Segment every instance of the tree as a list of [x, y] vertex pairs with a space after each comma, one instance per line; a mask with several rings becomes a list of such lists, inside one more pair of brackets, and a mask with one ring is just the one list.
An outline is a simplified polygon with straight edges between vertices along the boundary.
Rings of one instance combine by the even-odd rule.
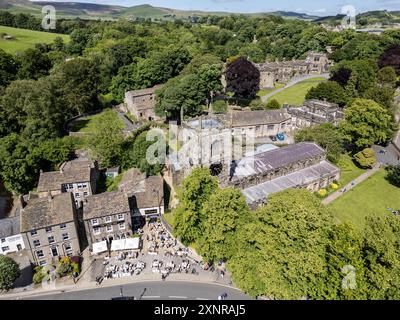
[[202, 224], [204, 220], [201, 213], [204, 203], [206, 203], [210, 197], [218, 188], [218, 182], [217, 178], [211, 176], [210, 171], [206, 168], [197, 168], [192, 171], [190, 175], [184, 179], [178, 192], [179, 205], [174, 212], [175, 217], [174, 222], [174, 231], [176, 236], [186, 245], [193, 243], [203, 235], [203, 229]]
[[385, 87], [392, 88], [392, 89], [396, 87], [397, 77], [395, 69], [392, 67], [383, 67], [383, 68], [379, 70], [377, 76], [378, 82], [381, 86]]
[[98, 117], [96, 121], [95, 128], [95, 132], [90, 136], [89, 140], [89, 144], [90, 148], [93, 153], [95, 158], [100, 160], [99, 161], [103, 167], [111, 167], [120, 165], [123, 152], [122, 146], [124, 139], [122, 133], [123, 128], [121, 124], [109, 121], [114, 111], [108, 110]]
[[397, 165], [393, 166], [389, 166], [387, 169], [388, 175], [387, 173], [387, 178], [390, 183], [398, 187], [400, 187], [400, 165]]
[[30, 48], [26, 50], [19, 58], [20, 67], [18, 71], [18, 75], [19, 79], [38, 79], [49, 74], [49, 70], [51, 69], [52, 65], [50, 59], [44, 54], [40, 50]]
[[380, 68], [388, 67], [392, 67], [396, 72], [396, 73], [399, 77], [400, 73], [400, 45], [391, 45], [385, 50], [379, 58], [378, 64]]
[[266, 108], [266, 104], [259, 98], [256, 98], [250, 102], [249, 106], [252, 111], [264, 110]]
[[270, 196], [267, 205], [260, 207], [255, 213], [255, 221], [251, 222], [239, 231], [237, 238], [237, 254], [227, 263], [233, 274], [233, 280], [241, 289], [253, 295], [261, 295], [275, 299], [299, 299], [303, 297], [314, 297], [319, 295], [324, 288], [324, 284], [320, 278], [326, 267], [326, 260], [325, 256], [327, 241], [327, 232], [332, 223], [331, 214], [320, 202], [315, 196], [305, 189], [290, 189]]
[[328, 240], [326, 250], [326, 270], [321, 279], [324, 283], [325, 290], [321, 290], [321, 294], [313, 298], [328, 300], [357, 300], [366, 298], [366, 287], [364, 271], [364, 262], [362, 254], [363, 237], [351, 223], [342, 223], [333, 226], [328, 232]]
[[338, 83], [334, 81], [323, 82], [318, 84], [317, 86], [310, 89], [307, 94], [306, 97], [307, 100], [311, 99], [324, 100], [329, 101], [327, 102], [335, 103], [342, 107], [345, 106], [348, 100], [345, 89]]
[[7, 290], [11, 289], [16, 279], [20, 276], [21, 272], [20, 273], [19, 265], [11, 258], [4, 255], [0, 255], [0, 290]]
[[37, 81], [29, 80], [20, 80], [12, 82], [7, 88], [0, 104], [0, 135], [15, 132], [21, 133], [22, 137], [35, 141], [41, 141], [59, 136], [63, 124], [66, 119], [63, 113], [62, 107], [56, 97], [55, 89], [51, 82], [42, 79]]
[[367, 90], [363, 96], [363, 98], [372, 100], [385, 107], [390, 111], [393, 107], [393, 103], [395, 94], [395, 90], [391, 88], [387, 87], [383, 87], [375, 86]]
[[400, 245], [400, 219], [391, 214], [381, 215], [374, 214], [366, 217], [364, 231], [363, 255], [365, 262], [365, 276], [368, 292], [367, 299], [374, 299], [382, 300], [391, 299], [398, 300], [400, 297]]
[[376, 143], [384, 143], [388, 141], [392, 138], [395, 128], [393, 117], [388, 110], [371, 100], [363, 99], [356, 99], [345, 111], [345, 120], [340, 124], [340, 128], [346, 140], [354, 144], [356, 147], [361, 148], [369, 147]]
[[376, 156], [374, 150], [370, 148], [365, 148], [365, 149], [355, 154], [354, 158], [357, 163], [363, 168], [373, 168], [377, 162]]
[[279, 109], [281, 108], [281, 104], [275, 99], [273, 99], [269, 101], [266, 105], [266, 109]]
[[229, 64], [225, 72], [225, 76], [227, 84], [226, 90], [234, 93], [236, 97], [243, 98], [252, 99], [256, 97], [257, 92], [259, 91], [260, 77], [260, 73], [258, 69], [249, 61], [243, 57], [239, 57]]
[[230, 188], [224, 189], [217, 189], [210, 197], [208, 201], [204, 203], [201, 214], [204, 219], [202, 223], [203, 227], [202, 237], [198, 240], [198, 252], [206, 259], [210, 261], [215, 261], [219, 259], [229, 259], [235, 254], [237, 246], [236, 232], [246, 223], [251, 219], [249, 208], [244, 197], [238, 189]]
[[327, 159], [335, 163], [339, 160], [340, 156], [344, 150], [343, 145], [343, 136], [339, 129], [332, 124], [328, 123], [312, 127], [300, 129], [295, 134], [295, 142], [297, 143], [305, 141], [310, 141], [314, 142], [319, 145], [327, 151]]
[[53, 80], [58, 90], [61, 97], [61, 100], [67, 112], [73, 116], [83, 114], [89, 111], [97, 110], [98, 104], [98, 96], [100, 83], [101, 79], [100, 79], [98, 66], [90, 60], [82, 58], [74, 58], [55, 67], [52, 73], [50, 80]]
[[5, 87], [12, 81], [16, 79], [16, 75], [18, 71], [19, 66], [17, 62], [12, 55], [8, 54], [4, 50], [0, 49], [0, 87]]

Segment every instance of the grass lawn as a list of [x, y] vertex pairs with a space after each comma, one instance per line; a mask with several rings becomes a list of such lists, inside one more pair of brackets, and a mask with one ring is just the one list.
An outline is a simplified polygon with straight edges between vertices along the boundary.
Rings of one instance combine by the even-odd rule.
[[99, 121], [106, 121], [113, 124], [118, 127], [122, 130], [124, 127], [123, 121], [119, 118], [117, 113], [112, 110], [108, 109], [104, 111], [95, 115], [93, 115], [83, 119], [80, 119], [74, 122], [73, 125], [72, 131], [75, 132], [90, 133], [95, 131], [98, 126]]
[[342, 154], [337, 164], [337, 166], [341, 169], [341, 173], [340, 184], [342, 186], [346, 185], [365, 172], [367, 171], [356, 166], [356, 165], [353, 161], [350, 155], [346, 154]]
[[284, 87], [285, 85], [280, 83], [276, 83], [274, 88], [265, 89], [261, 89], [257, 94], [258, 97], [262, 97], [273, 92], [278, 89]]
[[400, 209], [400, 188], [393, 186], [385, 179], [386, 175], [386, 171], [383, 168], [372, 176], [327, 206], [333, 210], [336, 217], [341, 221], [351, 221], [355, 226], [361, 230], [364, 224], [365, 217], [370, 214], [382, 215], [393, 214], [387, 210], [387, 208], [392, 208], [396, 210]]
[[32, 47], [37, 43], [52, 43], [56, 37], [61, 37], [65, 43], [69, 41], [69, 36], [53, 33], [44, 32], [22, 29], [0, 26], [0, 34], [5, 33], [14, 37], [14, 40], [4, 40], [0, 36], [0, 48], [9, 53], [16, 54], [14, 53], [21, 52]]
[[269, 100], [275, 99], [282, 105], [286, 103], [292, 105], [301, 105], [305, 101], [305, 97], [307, 93], [311, 88], [316, 86], [320, 83], [327, 80], [323, 77], [314, 78], [305, 80], [276, 94], [272, 96]]

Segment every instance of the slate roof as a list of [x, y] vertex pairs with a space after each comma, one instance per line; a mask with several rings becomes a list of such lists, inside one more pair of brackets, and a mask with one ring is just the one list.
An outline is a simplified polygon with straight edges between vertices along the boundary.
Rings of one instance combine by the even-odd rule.
[[278, 178], [241, 190], [246, 199], [247, 203], [251, 204], [259, 202], [264, 202], [268, 197], [271, 194], [279, 192], [289, 188], [301, 187], [319, 180], [322, 176], [335, 174], [341, 171], [335, 166], [325, 160], [315, 165]]
[[20, 219], [19, 215], [14, 217], [6, 218], [0, 220], [0, 238], [5, 238], [13, 236], [20, 234]]
[[162, 87], [162, 85], [156, 85], [156, 86], [149, 88], [142, 89], [129, 91], [126, 92], [126, 95], [130, 97], [138, 97], [140, 96], [154, 94], [156, 90]]
[[108, 192], [96, 195], [86, 197], [83, 203], [83, 219], [86, 220], [94, 218], [98, 218], [122, 213], [130, 212], [130, 208], [128, 198], [126, 194], [120, 191], [116, 191], [114, 192]]
[[231, 120], [233, 127], [238, 127], [259, 125], [272, 124], [278, 124], [291, 119], [291, 116], [286, 112], [282, 110], [259, 110], [257, 111], [245, 111], [233, 112]]
[[34, 198], [28, 201], [27, 205], [21, 211], [21, 233], [44, 228], [49, 226], [53, 226], [74, 221], [74, 212], [75, 204], [72, 193], [61, 193], [63, 194], [56, 195], [52, 197]]
[[326, 151], [314, 143], [303, 142], [276, 149], [257, 154], [253, 157], [245, 157], [238, 162], [233, 175], [233, 180], [248, 176], [256, 175], [265, 173], [271, 170], [275, 170], [280, 168], [289, 166], [298, 162], [314, 158], [317, 156], [324, 155]]
[[87, 159], [81, 159], [79, 158], [65, 163], [61, 166], [59, 171], [47, 172], [43, 172], [40, 174], [37, 191], [42, 192], [57, 190], [61, 190], [62, 184], [74, 183], [81, 182], [91, 182], [92, 169], [96, 166], [94, 162]]
[[[162, 204], [158, 202], [163, 203], [163, 178], [160, 176], [153, 176], [147, 177], [138, 170], [136, 169], [131, 169], [125, 173], [119, 187], [119, 190], [127, 194], [128, 196], [133, 198], [135, 203], [133, 205], [139, 208], [139, 209], [156, 207]], [[158, 190], [158, 193], [154, 190]]]

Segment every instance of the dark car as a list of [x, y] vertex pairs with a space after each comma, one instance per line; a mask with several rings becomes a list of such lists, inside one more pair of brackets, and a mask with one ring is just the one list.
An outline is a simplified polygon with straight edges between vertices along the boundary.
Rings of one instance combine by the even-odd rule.
[[272, 140], [270, 141], [276, 142], [277, 141], [277, 137], [275, 136], [270, 136], [268, 137]]

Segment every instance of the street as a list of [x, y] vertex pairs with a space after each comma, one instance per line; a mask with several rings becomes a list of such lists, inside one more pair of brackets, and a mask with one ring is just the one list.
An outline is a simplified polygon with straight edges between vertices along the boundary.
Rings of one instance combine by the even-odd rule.
[[[135, 297], [135, 299], [152, 300], [217, 300], [219, 295], [226, 292], [228, 295], [227, 300], [248, 300], [252, 298], [237, 289], [215, 284], [189, 282], [171, 281], [162, 282], [160, 281], [154, 281], [150, 282], [145, 282], [123, 285], [122, 288], [123, 296], [128, 297]], [[121, 286], [117, 286], [105, 287], [87, 290], [78, 291], [74, 291], [30, 297], [23, 298], [29, 300], [109, 300], [113, 298], [121, 297]]]

